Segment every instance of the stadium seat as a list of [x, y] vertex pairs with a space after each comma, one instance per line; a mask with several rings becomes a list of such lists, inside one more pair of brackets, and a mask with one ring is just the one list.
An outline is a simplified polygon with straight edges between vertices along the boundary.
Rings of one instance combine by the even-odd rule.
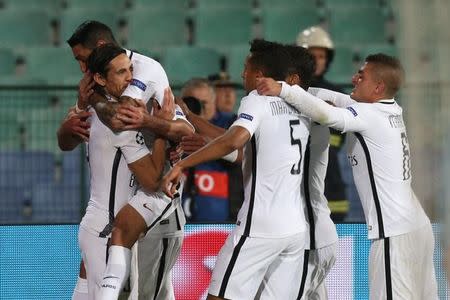
[[63, 84], [66, 77], [74, 77], [81, 78], [79, 66], [73, 57], [73, 54], [68, 46], [64, 45], [63, 47], [31, 47], [27, 49], [25, 58], [26, 68], [26, 75], [33, 78], [42, 78], [49, 84]]
[[383, 44], [368, 44], [360, 46], [358, 51], [357, 52], [360, 59], [362, 62], [368, 55], [372, 54], [381, 53], [393, 56], [398, 56], [397, 47], [394, 45], [386, 43], [385, 43]]
[[359, 66], [358, 65], [359, 62], [355, 61], [356, 56], [354, 50], [346, 46], [342, 46], [336, 45], [335, 50], [335, 55], [329, 71], [326, 73], [326, 78], [333, 82], [345, 84], [350, 84], [352, 75], [354, 74]]
[[323, 5], [331, 10], [342, 7], [369, 7], [378, 8], [381, 6], [379, 0], [321, 0], [323, 3]]
[[52, 181], [54, 176], [54, 156], [52, 153], [45, 151], [0, 151], [0, 186], [19, 187], [26, 189], [37, 183], [48, 183]]
[[225, 1], [221, 0], [197, 0], [196, 3], [196, 7], [201, 10], [206, 9], [222, 9], [237, 8], [251, 10], [252, 6], [251, 0], [229, 0]]
[[25, 200], [30, 198], [30, 196], [24, 194], [22, 187], [16, 187], [0, 186], [0, 220], [0, 224], [11, 224], [22, 223], [25, 221], [23, 213], [24, 205]]
[[153, 0], [149, 1], [147, 0], [133, 0], [132, 5], [133, 9], [151, 9], [155, 10], [166, 9], [171, 9], [184, 10], [188, 8], [190, 0], [169, 0], [171, 1], [163, 0]]
[[194, 19], [194, 43], [198, 46], [214, 48], [215, 49], [225, 55], [228, 47], [237, 44], [241, 44], [249, 42], [252, 38], [252, 22], [253, 22], [251, 13], [248, 9], [234, 8], [228, 9], [207, 9], [197, 10]]
[[117, 10], [107, 9], [94, 9], [75, 8], [71, 9], [68, 9], [63, 12], [60, 17], [60, 43], [63, 44], [73, 33], [78, 26], [85, 21], [90, 20], [96, 20], [104, 23], [110, 27], [115, 34], [118, 31], [120, 19], [119, 14]]
[[211, 49], [198, 47], [190, 47], [186, 46], [184, 47], [174, 47], [168, 48], [163, 59], [162, 64], [166, 71], [171, 85], [179, 85], [194, 77], [206, 77], [212, 74], [217, 74], [220, 70], [220, 62], [221, 56], [215, 51]]
[[127, 47], [138, 50], [143, 49], [153, 49], [160, 51], [166, 47], [186, 44], [187, 38], [187, 31], [185, 17], [185, 11], [182, 9], [141, 9], [137, 10], [133, 10], [127, 13], [127, 28], [128, 34], [127, 43]]
[[296, 9], [299, 8], [309, 10], [314, 9], [318, 10], [319, 8], [316, 0], [279, 0], [275, 1], [271, 0], [258, 0], [259, 5], [262, 9], [279, 8], [292, 8]]
[[80, 221], [80, 207], [81, 201], [79, 188], [68, 188], [62, 185], [50, 183], [51, 184], [38, 184], [33, 186], [31, 197], [32, 209], [32, 221], [38, 223], [75, 223]]
[[16, 58], [12, 50], [11, 50], [7, 48], [0, 48], [0, 76], [7, 75], [13, 75], [15, 71], [16, 62]]
[[19, 0], [21, 1], [13, 0], [3, 0], [5, 10], [6, 9], [31, 10], [39, 10], [47, 13], [51, 16], [55, 16], [63, 10], [64, 6], [64, 0], [38, 0], [40, 1], [32, 0]]
[[24, 147], [25, 140], [24, 131], [24, 126], [20, 116], [20, 111], [15, 109], [8, 108], [4, 108], [3, 105], [0, 109], [0, 151], [11, 150], [19, 150]]
[[0, 46], [22, 48], [32, 46], [42, 46], [51, 45], [52, 30], [50, 17], [46, 12], [40, 11], [13, 9], [8, 9], [4, 10], [0, 10]]
[[226, 62], [227, 70], [230, 75], [231, 81], [237, 83], [242, 83], [242, 77], [241, 75], [243, 71], [244, 67], [245, 60], [249, 53], [250, 46], [248, 43], [243, 45], [238, 45], [230, 47], [228, 53]]
[[385, 23], [385, 18], [380, 10], [367, 7], [362, 7], [360, 8], [336, 8], [331, 12], [329, 22], [329, 28], [333, 41], [344, 44], [361, 45], [367, 43], [381, 43], [386, 42]]
[[62, 108], [47, 108], [43, 109], [34, 109], [26, 112], [26, 121], [25, 125], [27, 138], [26, 141], [26, 148], [32, 150], [45, 150], [53, 153], [59, 156], [61, 153], [57, 144], [56, 133], [59, 127], [61, 121], [64, 117], [66, 113]]
[[110, 0], [106, 1], [102, 0], [65, 0], [67, 7], [67, 9], [97, 9], [95, 10], [103, 9], [107, 8], [105, 9], [111, 8], [111, 7], [120, 11], [126, 8], [127, 0]]
[[313, 8], [308, 9], [296, 7], [277, 7], [273, 8], [269, 7], [264, 7], [261, 16], [263, 28], [263, 36], [266, 40], [287, 43], [294, 43], [299, 32], [304, 29], [313, 25], [320, 23], [321, 17], [317, 9]]

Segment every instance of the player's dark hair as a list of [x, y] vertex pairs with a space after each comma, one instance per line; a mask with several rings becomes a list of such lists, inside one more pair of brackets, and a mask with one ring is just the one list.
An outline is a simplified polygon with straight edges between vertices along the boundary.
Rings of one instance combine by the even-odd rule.
[[126, 54], [126, 51], [122, 48], [114, 44], [104, 44], [94, 49], [88, 58], [87, 62], [87, 66], [89, 70], [90, 70], [92, 74], [98, 73], [105, 77], [108, 71], [108, 67], [110, 62], [116, 57], [121, 54]]
[[300, 46], [290, 45], [285, 45], [285, 46], [291, 57], [295, 68], [294, 72], [300, 77], [300, 86], [305, 89], [309, 88], [313, 78], [315, 70], [315, 60], [313, 56], [307, 51], [307, 49]]
[[271, 42], [260, 39], [256, 39], [251, 42], [249, 62], [252, 66], [258, 69], [262, 72], [265, 77], [270, 77], [276, 80], [285, 80], [293, 66], [290, 55], [284, 46], [280, 44], [275, 42]]
[[386, 87], [386, 96], [394, 97], [404, 82], [405, 74], [404, 70], [400, 62], [397, 58], [381, 53], [376, 54], [368, 55], [365, 60], [366, 62], [374, 65], [376, 74], [384, 83]]
[[95, 49], [99, 40], [103, 40], [107, 43], [110, 43], [118, 45], [110, 28], [106, 25], [100, 22], [92, 20], [88, 20], [79, 25], [75, 31], [72, 35], [67, 41], [67, 42], [71, 48], [79, 44], [89, 49]]

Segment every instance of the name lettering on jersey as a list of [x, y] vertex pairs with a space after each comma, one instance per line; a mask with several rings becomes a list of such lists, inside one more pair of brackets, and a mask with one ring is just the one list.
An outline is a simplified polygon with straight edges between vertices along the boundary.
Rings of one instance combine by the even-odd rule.
[[241, 113], [239, 116], [239, 118], [246, 119], [250, 121], [254, 120], [253, 119], [253, 116], [249, 115], [245, 113]]
[[357, 160], [355, 155], [348, 155], [347, 157], [349, 162], [352, 167], [355, 166], [359, 165], [358, 164], [358, 160]]
[[294, 108], [283, 101], [271, 101], [270, 104], [272, 116], [282, 115], [286, 114], [291, 115], [299, 115], [299, 112]]
[[137, 79], [133, 78], [131, 81], [130, 85], [135, 86], [143, 91], [145, 91], [147, 87], [144, 83]]
[[135, 177], [133, 173], [130, 178], [129, 187], [133, 187], [135, 183]]
[[401, 115], [390, 115], [388, 118], [390, 125], [393, 128], [403, 128], [405, 127], [403, 119]]
[[144, 145], [144, 137], [142, 133], [141, 132], [137, 132], [136, 137], [136, 143], [138, 143], [140, 145]]
[[356, 117], [358, 114], [355, 109], [351, 107], [347, 107], [347, 111], [348, 110]]

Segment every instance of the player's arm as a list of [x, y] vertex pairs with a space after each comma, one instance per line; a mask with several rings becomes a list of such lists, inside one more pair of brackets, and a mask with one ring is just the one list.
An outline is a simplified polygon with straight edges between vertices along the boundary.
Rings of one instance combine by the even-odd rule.
[[357, 102], [349, 97], [351, 96], [342, 93], [321, 88], [309, 88], [308, 91], [311, 94], [323, 100], [332, 104], [337, 107], [347, 107]]
[[336, 129], [343, 132], [349, 131], [356, 132], [364, 130], [367, 126], [367, 124], [352, 107], [346, 108], [339, 108], [328, 104], [321, 99], [312, 95], [297, 85], [291, 86], [283, 82], [277, 82], [270, 78], [262, 78], [257, 80], [257, 87], [258, 93], [263, 95], [278, 96], [282, 98], [296, 109], [309, 117], [314, 121], [326, 126]]
[[222, 158], [224, 156], [234, 151], [243, 147], [247, 142], [251, 136], [248, 130], [240, 126], [233, 126], [222, 135], [208, 144], [179, 162], [172, 168], [170, 172], [163, 177], [161, 184], [162, 189], [170, 198], [176, 193], [175, 188], [180, 180], [182, 173], [184, 169], [192, 167], [201, 163]]
[[90, 114], [89, 112], [83, 111], [77, 113], [74, 107], [68, 110], [69, 111], [66, 117], [62, 122], [57, 132], [58, 145], [62, 151], [71, 151], [84, 141], [88, 141], [89, 137], [89, 130], [90, 126], [88, 122], [86, 121]]
[[164, 168], [165, 158], [165, 154], [166, 140], [159, 137], [155, 139], [153, 144], [152, 153], [146, 155], [140, 159], [132, 163], [128, 164], [129, 169], [135, 176], [137, 180], [142, 187], [146, 192], [153, 192], [157, 191], [159, 186], [162, 174]]

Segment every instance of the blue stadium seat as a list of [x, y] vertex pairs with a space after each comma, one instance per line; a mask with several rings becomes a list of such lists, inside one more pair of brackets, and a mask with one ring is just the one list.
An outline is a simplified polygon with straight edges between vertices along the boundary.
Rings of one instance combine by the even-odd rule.
[[0, 224], [20, 223], [25, 221], [23, 213], [24, 203], [26, 196], [22, 188], [20, 187], [8, 187], [0, 186]]
[[38, 184], [33, 187], [31, 198], [32, 208], [32, 221], [39, 223], [75, 223], [80, 221], [80, 196], [79, 189], [75, 188], [68, 188], [58, 184]]

